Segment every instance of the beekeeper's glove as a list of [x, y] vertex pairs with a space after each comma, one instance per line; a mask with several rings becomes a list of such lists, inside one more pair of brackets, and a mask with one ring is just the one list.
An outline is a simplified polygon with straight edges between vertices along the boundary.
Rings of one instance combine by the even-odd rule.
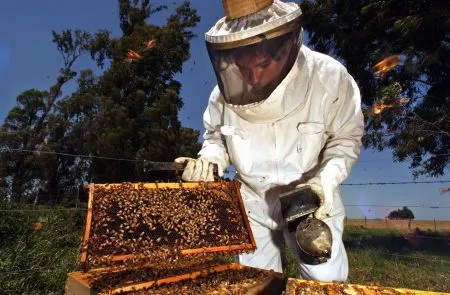
[[311, 179], [304, 184], [297, 185], [297, 188], [305, 187], [309, 186], [314, 193], [319, 197], [320, 201], [320, 206], [314, 213], [314, 217], [318, 219], [322, 220], [330, 216], [333, 208], [334, 196], [334, 191], [338, 188], [329, 181], [325, 181], [319, 176], [318, 176]]
[[214, 164], [203, 158], [196, 159], [187, 157], [180, 157], [175, 159], [175, 163], [186, 163], [182, 176], [182, 180], [187, 181], [214, 181]]

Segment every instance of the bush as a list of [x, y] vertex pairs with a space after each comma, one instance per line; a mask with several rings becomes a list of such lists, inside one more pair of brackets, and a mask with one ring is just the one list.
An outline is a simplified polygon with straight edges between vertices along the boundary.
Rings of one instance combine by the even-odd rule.
[[387, 217], [389, 219], [414, 219], [415, 217], [413, 213], [409, 208], [405, 207], [401, 208], [403, 209], [398, 209], [389, 213]]

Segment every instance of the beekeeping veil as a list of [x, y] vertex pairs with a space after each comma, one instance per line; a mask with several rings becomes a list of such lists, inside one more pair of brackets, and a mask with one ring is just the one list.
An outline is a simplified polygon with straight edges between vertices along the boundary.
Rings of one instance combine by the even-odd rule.
[[292, 2], [287, 3], [277, 0], [223, 0], [226, 16], [220, 19], [205, 35], [208, 52], [213, 66], [221, 93], [228, 104], [244, 107], [257, 105], [268, 98], [290, 71], [295, 61], [302, 43], [302, 30], [300, 21], [301, 11], [298, 5]]

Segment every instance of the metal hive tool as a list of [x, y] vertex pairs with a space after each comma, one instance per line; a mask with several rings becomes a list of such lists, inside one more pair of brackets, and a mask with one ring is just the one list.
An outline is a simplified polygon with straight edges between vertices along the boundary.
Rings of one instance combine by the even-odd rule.
[[242, 202], [238, 182], [211, 182], [209, 183], [152, 183], [90, 184], [89, 189], [89, 199], [83, 246], [80, 261], [84, 270], [89, 270], [115, 266], [122, 267], [150, 266], [164, 268], [171, 268], [182, 260], [186, 263], [199, 263], [199, 261], [207, 261], [223, 254], [248, 252], [255, 250], [255, 243]]

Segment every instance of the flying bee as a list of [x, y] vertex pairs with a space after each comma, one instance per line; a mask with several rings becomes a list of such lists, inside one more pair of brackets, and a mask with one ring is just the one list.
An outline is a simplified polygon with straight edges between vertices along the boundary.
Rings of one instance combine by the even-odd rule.
[[376, 64], [373, 68], [374, 74], [379, 75], [381, 79], [384, 79], [386, 73], [396, 66], [400, 63], [400, 58], [398, 55], [394, 55], [386, 58]]

